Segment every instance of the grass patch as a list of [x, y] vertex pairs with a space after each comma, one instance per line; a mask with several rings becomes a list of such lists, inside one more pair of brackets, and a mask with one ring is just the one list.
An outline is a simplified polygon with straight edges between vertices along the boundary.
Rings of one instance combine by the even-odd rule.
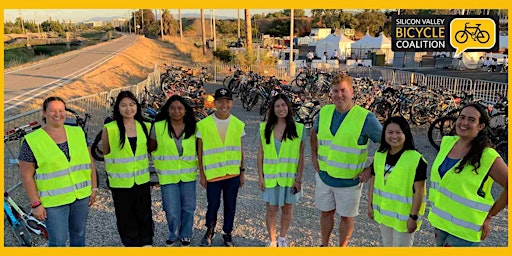
[[48, 57], [53, 56], [70, 51], [75, 50], [80, 48], [80, 46], [71, 46], [70, 49], [67, 49], [66, 44], [54, 44], [50, 45], [36, 45], [29, 49], [29, 48], [23, 46], [21, 47], [9, 49], [4, 50], [4, 69], [21, 65], [31, 62], [39, 61]]

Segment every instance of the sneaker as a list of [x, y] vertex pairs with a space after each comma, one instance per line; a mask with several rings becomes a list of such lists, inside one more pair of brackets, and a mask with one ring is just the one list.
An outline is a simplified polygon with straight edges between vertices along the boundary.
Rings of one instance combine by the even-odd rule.
[[174, 246], [172, 245], [176, 242], [168, 239], [166, 241], [166, 245], [169, 246]]
[[207, 247], [211, 246], [211, 242], [214, 235], [214, 229], [212, 228], [208, 228], [204, 236], [201, 241], [201, 246], [207, 246]]
[[232, 241], [232, 237], [231, 233], [227, 233], [229, 234], [223, 234], [224, 245], [227, 247], [234, 247], [234, 245]]
[[277, 247], [277, 245], [276, 241], [271, 241], [267, 243], [266, 246], [267, 247]]
[[285, 239], [283, 239], [279, 238], [277, 242], [277, 247], [288, 247], [288, 246]]
[[186, 247], [190, 246], [191, 242], [191, 239], [189, 238], [181, 238], [180, 243], [181, 241], [181, 245], [184, 247]]

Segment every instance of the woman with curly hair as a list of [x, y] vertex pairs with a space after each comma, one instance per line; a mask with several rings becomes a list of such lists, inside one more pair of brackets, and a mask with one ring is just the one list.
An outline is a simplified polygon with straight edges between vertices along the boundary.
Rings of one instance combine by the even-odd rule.
[[[428, 216], [429, 221], [435, 229], [436, 246], [457, 246], [466, 247], [479, 245], [491, 232], [491, 219], [508, 205], [508, 171], [507, 166], [501, 157], [491, 146], [486, 129], [489, 125], [489, 117], [485, 109], [480, 104], [470, 104], [463, 107], [456, 122], [456, 136], [447, 136], [443, 137], [440, 150], [433, 164], [431, 171], [431, 185], [429, 193], [429, 199], [432, 203], [432, 207]], [[498, 200], [494, 201], [491, 191], [492, 184], [495, 180], [503, 189]]]
[[181, 96], [173, 95], [167, 101], [161, 109], [157, 116], [150, 134], [150, 151], [152, 152], [155, 168], [158, 174], [162, 197], [162, 205], [165, 212], [169, 233], [166, 243], [169, 247], [179, 240], [182, 246], [190, 246], [193, 233], [193, 221], [196, 204], [196, 181], [198, 166], [196, 143], [196, 123], [193, 110]]

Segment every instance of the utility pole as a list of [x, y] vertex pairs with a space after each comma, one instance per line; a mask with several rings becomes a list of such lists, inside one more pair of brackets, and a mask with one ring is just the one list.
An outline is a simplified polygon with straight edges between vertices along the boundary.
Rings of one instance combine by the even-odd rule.
[[245, 15], [246, 34], [246, 49], [248, 54], [252, 55], [252, 30], [251, 19], [250, 10], [248, 9], [244, 9]]
[[214, 51], [216, 51], [216, 32], [215, 17], [215, 10], [213, 10], [213, 39], [214, 47]]
[[291, 20], [290, 27], [290, 44], [289, 63], [289, 67], [290, 81], [294, 76], [295, 78], [295, 66], [293, 52], [293, 46], [294, 26], [294, 9], [291, 9], [290, 12], [290, 22]]
[[213, 40], [213, 11], [211, 8], [210, 13], [210, 22], [211, 20], [210, 25], [210, 36]]
[[39, 20], [38, 22], [37, 10], [35, 13], [35, 21], [37, 25], [38, 32], [39, 38], [41, 38], [41, 34]]
[[144, 34], [144, 24], [143, 15], [144, 9], [141, 9], [141, 30], [143, 36]]
[[204, 13], [204, 9], [200, 9], [201, 18], [202, 36], [202, 43], [203, 55], [206, 55], [206, 33], [205, 22]]
[[128, 24], [129, 28], [129, 33], [130, 35], [132, 31], [131, 30], [131, 26], [132, 22], [130, 17]]
[[180, 41], [183, 41], [183, 35], [182, 24], [181, 9], [178, 9], [179, 22], [180, 36]]
[[160, 23], [161, 37], [162, 42], [164, 38], [163, 23], [163, 19], [164, 9], [162, 9], [162, 11], [160, 19]]
[[238, 31], [237, 38], [240, 38], [240, 9], [237, 9], [238, 17]]

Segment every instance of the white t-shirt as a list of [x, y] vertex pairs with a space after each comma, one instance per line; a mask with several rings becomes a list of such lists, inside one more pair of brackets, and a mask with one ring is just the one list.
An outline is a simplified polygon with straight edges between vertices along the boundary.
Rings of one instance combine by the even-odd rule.
[[[231, 116], [231, 115], [226, 119], [219, 119], [214, 115], [216, 114], [212, 114], [213, 119], [216, 125], [218, 132], [219, 135], [222, 141], [224, 142], [227, 131], [229, 124]], [[196, 135], [197, 138], [201, 138], [201, 136], [199, 130], [197, 130]], [[241, 137], [245, 136], [245, 127], [242, 131], [242, 133]]]

